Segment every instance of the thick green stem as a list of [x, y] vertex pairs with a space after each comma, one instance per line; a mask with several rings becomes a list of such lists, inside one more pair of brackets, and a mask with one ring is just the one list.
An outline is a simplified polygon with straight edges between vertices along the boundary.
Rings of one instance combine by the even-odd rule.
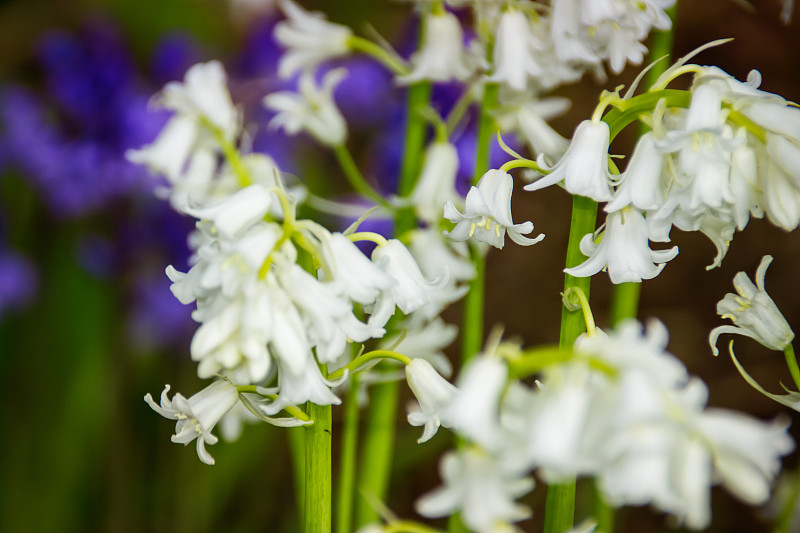
[[388, 382], [373, 386], [370, 393], [370, 408], [367, 415], [367, 424], [365, 430], [365, 440], [359, 476], [358, 490], [368, 497], [359, 497], [356, 509], [356, 526], [360, 527], [378, 520], [378, 513], [370, 504], [371, 500], [385, 501], [388, 488], [395, 436], [395, 416], [398, 402], [399, 382]]
[[357, 399], [358, 391], [358, 375], [354, 374], [350, 379], [345, 408], [341, 447], [341, 453], [339, 471], [337, 502], [336, 529], [337, 533], [352, 533], [352, 526], [357, 448], [359, 417], [359, 408]]
[[346, 177], [353, 188], [364, 197], [389, 210], [391, 212], [394, 208], [388, 201], [375, 191], [362, 175], [351, 155], [345, 145], [336, 145], [333, 149], [341, 168], [344, 172]]
[[615, 326], [625, 319], [634, 318], [638, 315], [638, 309], [639, 297], [641, 289], [641, 283], [632, 282], [615, 284], [612, 298], [610, 316], [611, 324]]
[[331, 406], [321, 406], [308, 402], [306, 411], [315, 423], [306, 427], [305, 460], [305, 498], [304, 515], [305, 533], [330, 533], [332, 516], [331, 509], [332, 483], [331, 469], [332, 419], [332, 411]]
[[[575, 480], [559, 484], [549, 485], [547, 491], [544, 527], [544, 533], [563, 533], [572, 528], [574, 520], [575, 494]], [[573, 199], [572, 213], [569, 238], [566, 257], [566, 267], [571, 268], [583, 262], [586, 258], [580, 250], [579, 244], [583, 236], [594, 231], [596, 221], [597, 203], [588, 198], [575, 195]], [[570, 350], [578, 336], [586, 331], [584, 316], [580, 309], [571, 311], [563, 305], [559, 346]], [[565, 274], [564, 291], [578, 287], [588, 299], [589, 298], [591, 277], [579, 278]]]

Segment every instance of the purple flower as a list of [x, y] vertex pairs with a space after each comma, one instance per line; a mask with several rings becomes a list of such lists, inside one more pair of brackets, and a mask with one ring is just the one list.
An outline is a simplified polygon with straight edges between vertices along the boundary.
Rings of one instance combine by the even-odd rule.
[[36, 295], [38, 287], [37, 275], [33, 266], [27, 258], [17, 253], [7, 250], [0, 250], [0, 319], [9, 311], [17, 311], [25, 307]]

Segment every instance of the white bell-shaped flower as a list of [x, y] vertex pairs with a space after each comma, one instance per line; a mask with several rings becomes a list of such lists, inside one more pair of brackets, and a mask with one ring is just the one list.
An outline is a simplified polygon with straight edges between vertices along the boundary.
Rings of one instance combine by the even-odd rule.
[[267, 188], [259, 184], [254, 184], [238, 191], [223, 199], [206, 206], [186, 209], [186, 213], [196, 218], [211, 221], [214, 229], [226, 238], [233, 238], [238, 234], [262, 219], [270, 210], [272, 199], [272, 194]]
[[328, 22], [323, 14], [318, 12], [308, 12], [292, 0], [280, 0], [280, 7], [288, 19], [277, 24], [274, 33], [277, 42], [288, 50], [281, 58], [278, 69], [279, 76], [283, 78], [289, 78], [299, 70], [312, 71], [321, 63], [329, 59], [347, 54], [349, 50], [348, 42], [352, 34], [350, 28], [339, 24]]
[[396, 283], [393, 278], [382, 270], [363, 254], [354, 243], [341, 233], [335, 233], [323, 240], [321, 250], [323, 259], [331, 272], [333, 279], [342, 284], [346, 295], [352, 300], [364, 304], [373, 304], [382, 292], [389, 289]]
[[606, 227], [599, 244], [595, 243], [594, 234], [588, 234], [581, 240], [580, 247], [582, 253], [588, 257], [585, 262], [575, 267], [564, 269], [565, 273], [578, 277], [589, 277], [606, 268], [612, 283], [637, 282], [656, 277], [664, 267], [666, 262], [674, 258], [678, 253], [678, 246], [665, 250], [651, 250], [649, 246], [648, 229], [644, 216], [638, 210], [629, 207], [607, 214]]
[[440, 464], [440, 470], [445, 485], [425, 495], [416, 502], [416, 509], [421, 515], [432, 518], [452, 515], [460, 512], [465, 525], [471, 530], [481, 533], [488, 533], [495, 531], [499, 524], [516, 522], [531, 516], [528, 508], [517, 503], [515, 499], [531, 491], [535, 483], [532, 478], [524, 477], [520, 468], [511, 469], [499, 463], [496, 458], [474, 447], [469, 447], [455, 452], [448, 452], [443, 458]]
[[298, 86], [299, 92], [283, 91], [267, 95], [263, 100], [266, 107], [277, 112], [276, 116], [270, 121], [269, 126], [275, 128], [282, 128], [292, 136], [304, 130], [322, 144], [332, 146], [342, 145], [347, 137], [347, 123], [333, 100], [333, 91], [347, 74], [346, 69], [336, 69], [325, 73], [321, 86], [317, 86], [312, 73], [304, 72], [299, 79]]
[[395, 307], [399, 308], [403, 313], [408, 314], [431, 302], [431, 294], [444, 287], [448, 280], [446, 276], [428, 282], [423, 276], [415, 260], [407, 248], [398, 239], [392, 239], [383, 244], [377, 246], [372, 254], [373, 263], [389, 276], [394, 282], [390, 287], [383, 291], [376, 302], [369, 321], [370, 325], [374, 327], [383, 327], [395, 311]]
[[536, 51], [533, 45], [535, 38], [532, 32], [531, 23], [525, 12], [509, 7], [500, 17], [495, 35], [497, 36], [494, 48], [494, 73], [490, 76], [490, 80], [506, 84], [513, 89], [520, 91], [526, 90], [529, 76], [536, 77], [541, 75], [543, 71], [536, 58]]
[[665, 154], [657, 149], [654, 142], [652, 132], [648, 132], [639, 139], [626, 169], [619, 178], [620, 184], [614, 194], [614, 199], [605, 206], [605, 211], [610, 213], [631, 205], [642, 211], [657, 209], [664, 201], [663, 187], [661, 178], [666, 160]]
[[170, 82], [164, 88], [159, 99], [159, 104], [169, 109], [177, 111], [179, 115], [200, 118], [206, 120], [219, 130], [226, 139], [231, 139], [235, 133], [238, 126], [238, 114], [232, 102], [227, 86], [227, 79], [224, 69], [219, 61], [211, 61], [206, 63], [199, 63], [194, 65], [187, 70], [183, 82]]
[[408, 84], [414, 83], [424, 80], [436, 82], [445, 82], [455, 80], [463, 81], [472, 74], [472, 70], [467, 57], [467, 52], [464, 46], [462, 29], [457, 17], [448, 11], [443, 10], [439, 12], [434, 12], [425, 17], [424, 25], [424, 35], [421, 48], [412, 58], [412, 69], [411, 73], [398, 79], [401, 83]]
[[453, 202], [460, 201], [461, 197], [456, 190], [455, 185], [459, 163], [456, 147], [448, 142], [436, 142], [430, 144], [426, 151], [422, 168], [419, 178], [410, 198], [421, 219], [432, 225], [437, 225], [442, 217], [444, 204], [449, 201]]
[[408, 384], [419, 402], [420, 410], [408, 413], [408, 422], [413, 426], [424, 426], [423, 435], [418, 439], [418, 443], [426, 442], [434, 436], [440, 425], [449, 426], [441, 421], [439, 414], [444, 408], [448, 406], [457, 392], [457, 388], [443, 378], [433, 367], [429, 362], [423, 359], [415, 358], [406, 366], [406, 376]]
[[551, 169], [549, 174], [526, 186], [525, 190], [531, 191], [538, 190], [557, 183], [563, 180], [566, 190], [571, 193], [589, 197], [599, 202], [606, 202], [612, 199], [608, 166], [608, 154], [610, 139], [610, 131], [608, 125], [603, 121], [594, 122], [590, 120], [584, 120], [576, 129], [569, 147], [560, 161]]
[[745, 272], [738, 272], [733, 281], [737, 294], [728, 293], [717, 305], [717, 313], [723, 318], [730, 318], [736, 326], [720, 326], [713, 329], [709, 337], [709, 342], [715, 355], [719, 354], [716, 345], [719, 335], [726, 333], [743, 335], [752, 338], [768, 348], [781, 352], [790, 344], [794, 337], [792, 329], [774, 302], [765, 290], [765, 277], [767, 269], [773, 258], [768, 255], [763, 257], [756, 272], [754, 285]]
[[149, 393], [145, 395], [144, 399], [153, 410], [168, 419], [177, 420], [175, 433], [172, 437], [172, 442], [186, 445], [196, 439], [198, 456], [202, 462], [212, 465], [216, 462], [205, 449], [205, 444], [214, 445], [219, 439], [210, 432], [224, 415], [232, 409], [238, 402], [238, 391], [236, 385], [226, 380], [219, 380], [187, 399], [177, 392], [170, 401], [168, 397], [170, 386], [166, 385], [161, 397], [160, 405], [156, 404]]
[[491, 169], [483, 176], [477, 186], [473, 186], [467, 194], [465, 210], [463, 214], [457, 210], [453, 203], [449, 201], [444, 205], [444, 217], [457, 224], [453, 230], [444, 234], [456, 241], [466, 241], [472, 238], [479, 242], [483, 242], [502, 249], [506, 230], [511, 239], [518, 244], [525, 246], [534, 244], [544, 239], [544, 234], [532, 239], [523, 236], [533, 230], [533, 225], [530, 221], [519, 224], [513, 224], [511, 213], [511, 198], [513, 186], [513, 179], [506, 171]]

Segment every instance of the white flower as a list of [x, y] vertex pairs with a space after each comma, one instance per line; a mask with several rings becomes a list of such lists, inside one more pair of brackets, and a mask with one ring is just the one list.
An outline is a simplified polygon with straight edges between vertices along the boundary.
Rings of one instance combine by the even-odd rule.
[[610, 201], [612, 197], [611, 193], [608, 169], [608, 156], [610, 133], [608, 125], [603, 121], [595, 122], [586, 119], [576, 129], [569, 147], [563, 157], [551, 170], [549, 174], [526, 186], [525, 190], [533, 191], [549, 186], [564, 180], [567, 191], [571, 193], [589, 197], [599, 202]]
[[537, 61], [534, 46], [534, 37], [529, 19], [523, 11], [511, 8], [501, 14], [495, 34], [497, 38], [494, 48], [494, 74], [490, 77], [491, 81], [506, 83], [509, 87], [522, 92], [527, 88], [528, 76], [535, 77], [542, 75], [544, 71]]
[[554, 130], [546, 121], [561, 115], [570, 107], [571, 103], [568, 98], [552, 97], [533, 101], [528, 98], [514, 110], [499, 119], [503, 130], [514, 130], [529, 144], [535, 155], [543, 154], [550, 160], [558, 160], [563, 156], [569, 145], [569, 141]]
[[186, 209], [185, 212], [198, 219], [210, 220], [213, 224], [213, 228], [226, 238], [233, 238], [238, 234], [264, 218], [269, 211], [272, 201], [272, 194], [265, 186], [254, 184], [238, 191], [225, 198], [207, 206]]
[[416, 359], [423, 359], [429, 362], [437, 372], [446, 377], [450, 377], [452, 373], [452, 364], [442, 351], [458, 337], [458, 326], [446, 323], [439, 315], [431, 318], [421, 315], [419, 311], [413, 313], [397, 326], [401, 333], [384, 337], [379, 344], [379, 349], [391, 350], [405, 354]]
[[288, 19], [277, 24], [275, 30], [275, 39], [288, 50], [281, 59], [278, 70], [280, 77], [287, 78], [293, 75], [297, 70], [314, 70], [319, 63], [348, 53], [349, 49], [348, 41], [352, 34], [348, 27], [326, 21], [322, 13], [306, 11], [296, 3], [290, 0], [281, 0], [280, 6]]
[[656, 277], [664, 267], [666, 262], [674, 258], [678, 253], [678, 246], [665, 250], [651, 250], [649, 246], [648, 229], [645, 219], [639, 211], [631, 207], [627, 207], [621, 210], [609, 213], [606, 222], [606, 227], [599, 244], [595, 243], [594, 234], [587, 234], [581, 241], [580, 246], [581, 252], [589, 258], [581, 265], [563, 270], [567, 274], [578, 277], [589, 277], [606, 268], [612, 282], [616, 284], [627, 282], [639, 282]]
[[309, 339], [317, 348], [316, 356], [320, 363], [331, 363], [344, 354], [348, 341], [363, 342], [370, 338], [381, 338], [385, 333], [384, 329], [371, 327], [361, 322], [354, 316], [352, 305], [344, 296], [341, 284], [337, 282], [320, 282], [296, 264], [292, 264], [278, 272], [278, 276], [284, 289], [301, 311], [308, 328]]
[[489, 355], [479, 355], [469, 362], [458, 378], [458, 392], [445, 410], [440, 414], [440, 418], [450, 427], [457, 429], [459, 433], [465, 436], [489, 450], [496, 450], [503, 445], [503, 437], [499, 419], [499, 407], [502, 393], [508, 381], [508, 368], [501, 358]]
[[323, 144], [331, 146], [343, 145], [347, 137], [347, 126], [344, 118], [333, 100], [333, 90], [347, 74], [346, 69], [336, 69], [325, 73], [321, 87], [316, 85], [313, 74], [305, 71], [301, 76], [298, 84], [299, 92], [283, 91], [267, 95], [264, 99], [265, 106], [277, 112], [276, 116], [270, 121], [269, 126], [275, 128], [283, 128], [291, 136], [305, 130]]
[[215, 462], [205, 448], [205, 444], [214, 445], [219, 439], [210, 432], [226, 413], [232, 409], [238, 402], [238, 393], [236, 385], [226, 380], [219, 380], [187, 399], [177, 392], [171, 401], [167, 395], [171, 387], [167, 384], [161, 396], [160, 406], [156, 404], [149, 393], [145, 395], [144, 399], [153, 410], [168, 419], [177, 420], [175, 434], [171, 437], [172, 442], [179, 443], [186, 445], [197, 438], [197, 453], [201, 461], [212, 466]]
[[427, 148], [420, 176], [410, 198], [421, 219], [432, 225], [437, 225], [442, 218], [443, 206], [447, 201], [459, 201], [462, 197], [456, 192], [455, 184], [459, 163], [457, 150], [450, 142], [433, 142]]
[[459, 511], [465, 524], [470, 530], [485, 533], [493, 532], [500, 523], [519, 521], [530, 516], [529, 509], [516, 503], [515, 499], [529, 492], [534, 486], [533, 478], [523, 478], [520, 469], [510, 469], [497, 462], [494, 457], [474, 447], [470, 447], [456, 452], [448, 452], [441, 461], [440, 471], [445, 485], [424, 496], [417, 501], [416, 508], [421, 515], [432, 518], [452, 515]]
[[403, 313], [408, 314], [431, 302], [431, 294], [444, 287], [448, 280], [446, 276], [429, 282], [423, 276], [414, 258], [405, 246], [398, 239], [392, 239], [374, 249], [372, 256], [373, 263], [392, 278], [394, 282], [391, 286], [382, 292], [375, 304], [369, 323], [375, 327], [382, 327], [394, 313], [395, 307], [399, 307]]
[[399, 82], [409, 84], [424, 80], [439, 82], [445, 82], [453, 80], [465, 80], [472, 72], [464, 46], [461, 26], [456, 16], [448, 11], [443, 10], [437, 13], [432, 13], [426, 17], [423, 25], [425, 29], [423, 41], [421, 48], [412, 58], [413, 68], [411, 73], [398, 79]]
[[794, 333], [776, 305], [765, 290], [765, 274], [773, 256], [763, 256], [756, 273], [754, 285], [745, 272], [737, 273], [733, 281], [737, 294], [728, 293], [717, 305], [717, 313], [723, 318], [730, 318], [736, 326], [720, 326], [712, 330], [709, 340], [714, 355], [719, 354], [716, 345], [719, 335], [726, 333], [743, 335], [752, 338], [768, 348], [781, 352], [794, 339]]
[[434, 436], [440, 425], [449, 426], [441, 421], [439, 417], [441, 410], [448, 406], [457, 391], [456, 387], [440, 376], [427, 360], [415, 358], [406, 366], [406, 376], [408, 384], [418, 401], [421, 410], [408, 413], [408, 422], [413, 426], [424, 426], [423, 435], [418, 439], [418, 443], [426, 442]]
[[665, 154], [656, 148], [652, 133], [651, 131], [640, 137], [626, 169], [619, 177], [620, 184], [615, 193], [613, 200], [606, 205], [605, 212], [611, 212], [616, 211], [628, 205], [632, 205], [642, 211], [656, 209], [664, 202], [664, 194], [662, 188], [661, 177], [666, 160]]
[[341, 233], [335, 233], [323, 240], [321, 250], [323, 259], [330, 269], [333, 279], [343, 284], [345, 294], [354, 301], [364, 304], [373, 304], [381, 293], [394, 285], [395, 281], [362, 253], [353, 242]]
[[233, 104], [228, 90], [225, 71], [218, 60], [193, 65], [186, 73], [183, 82], [170, 82], [164, 87], [159, 100], [160, 104], [169, 109], [177, 111], [179, 115], [200, 118], [209, 122], [222, 133], [226, 139], [232, 139], [238, 127], [238, 114]]
[[504, 245], [504, 238], [507, 230], [512, 241], [524, 246], [535, 244], [543, 239], [544, 235], [540, 235], [533, 239], [522, 236], [533, 231], [533, 225], [530, 221], [519, 224], [513, 224], [511, 213], [511, 197], [513, 186], [513, 179], [507, 172], [492, 169], [484, 174], [477, 186], [473, 186], [467, 194], [464, 214], [460, 213], [450, 200], [444, 205], [444, 217], [457, 224], [452, 231], [444, 233], [456, 241], [465, 241], [473, 238], [501, 249]]

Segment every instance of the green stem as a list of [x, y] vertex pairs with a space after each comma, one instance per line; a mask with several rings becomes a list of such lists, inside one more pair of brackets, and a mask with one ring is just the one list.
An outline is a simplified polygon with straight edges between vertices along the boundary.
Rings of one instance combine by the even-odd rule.
[[613, 290], [610, 314], [610, 319], [612, 326], [616, 326], [625, 319], [634, 318], [638, 315], [638, 307], [641, 288], [641, 283], [635, 282], [627, 282], [615, 285]]
[[[403, 197], [409, 197], [416, 184], [422, 164], [427, 134], [427, 121], [420, 110], [427, 109], [430, 103], [431, 89], [431, 83], [422, 82], [409, 86], [407, 97], [407, 118], [404, 157], [401, 168], [398, 187], [398, 196]], [[407, 208], [398, 212], [395, 221], [395, 235], [401, 240], [405, 234], [416, 227], [416, 219], [412, 208]]]
[[326, 379], [331, 380], [336, 380], [340, 378], [344, 375], [345, 369], [352, 372], [361, 366], [371, 361], [378, 359], [390, 359], [398, 361], [407, 366], [412, 360], [411, 358], [402, 354], [396, 352], [385, 350], [375, 350], [366, 353], [354, 359], [344, 367], [330, 374]]
[[399, 382], [393, 381], [372, 386], [370, 396], [370, 406], [367, 416], [367, 425], [365, 429], [365, 441], [361, 466], [359, 470], [359, 491], [368, 496], [359, 498], [356, 508], [356, 528], [379, 520], [378, 512], [369, 504], [372, 500], [385, 501], [388, 491], [389, 477], [395, 437], [395, 423], [398, 400]]
[[788, 344], [784, 349], [785, 358], [795, 385], [800, 391], [800, 369], [798, 366], [798, 364], [792, 344]]
[[306, 427], [305, 462], [305, 498], [304, 515], [305, 533], [331, 533], [331, 508], [332, 486], [331, 471], [332, 411], [331, 406], [321, 406], [308, 402], [306, 410], [315, 423]]
[[348, 40], [348, 45], [352, 50], [369, 55], [383, 64], [396, 75], [406, 75], [410, 72], [408, 68], [399, 57], [375, 43], [364, 38], [356, 36], [351, 36]]
[[246, 187], [252, 184], [253, 182], [246, 167], [243, 162], [239, 153], [235, 146], [226, 139], [222, 130], [212, 122], [202, 115], [199, 122], [210, 132], [221, 149], [226, 160], [231, 167], [241, 187]]
[[351, 186], [360, 194], [364, 197], [371, 200], [390, 211], [394, 211], [394, 207], [382, 196], [374, 190], [361, 173], [346, 146], [342, 144], [332, 148], [342, 169]]
[[355, 481], [359, 416], [359, 408], [357, 399], [358, 393], [358, 375], [354, 374], [350, 379], [344, 416], [344, 425], [342, 434], [341, 453], [339, 471], [337, 502], [336, 529], [337, 533], [352, 533], [353, 508]]
[[[572, 528], [574, 520], [575, 494], [575, 479], [559, 484], [549, 485], [547, 490], [544, 533], [563, 533]], [[597, 203], [588, 198], [575, 195], [573, 199], [572, 213], [569, 238], [566, 257], [566, 267], [571, 268], [583, 262], [586, 258], [580, 250], [579, 244], [583, 236], [594, 231], [596, 221]], [[572, 311], [562, 304], [562, 316], [559, 346], [565, 349], [571, 349], [578, 336], [585, 331], [586, 326], [583, 314], [580, 309]], [[564, 293], [573, 288], [579, 288], [588, 300], [590, 292], [590, 277], [580, 278], [565, 274]]]
[[784, 503], [779, 515], [776, 519], [776, 523], [772, 533], [791, 533], [791, 528], [797, 504], [800, 497], [800, 468], [798, 468], [791, 480], [791, 487], [789, 491], [788, 497]]

